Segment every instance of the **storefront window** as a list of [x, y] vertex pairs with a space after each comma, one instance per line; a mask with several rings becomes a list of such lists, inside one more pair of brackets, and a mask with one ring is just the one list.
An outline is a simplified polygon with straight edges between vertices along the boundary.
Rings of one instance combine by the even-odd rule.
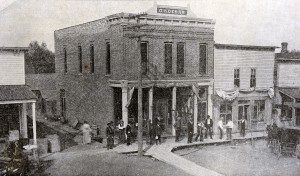
[[260, 122], [264, 121], [265, 107], [265, 101], [263, 100], [256, 100], [255, 102], [253, 114], [253, 120], [260, 121]]
[[226, 103], [221, 104], [220, 107], [220, 117], [223, 117], [224, 122], [227, 123], [230, 118], [231, 120], [232, 114], [232, 106], [231, 104], [226, 102]]

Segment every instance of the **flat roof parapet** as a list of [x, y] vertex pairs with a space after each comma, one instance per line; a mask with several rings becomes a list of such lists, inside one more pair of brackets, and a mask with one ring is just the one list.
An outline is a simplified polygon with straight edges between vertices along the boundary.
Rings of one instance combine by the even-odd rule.
[[214, 46], [218, 49], [223, 49], [240, 50], [254, 50], [271, 51], [275, 51], [276, 48], [280, 48], [279, 47], [273, 46], [266, 46], [250, 45], [245, 45], [229, 44], [219, 44], [217, 42]]

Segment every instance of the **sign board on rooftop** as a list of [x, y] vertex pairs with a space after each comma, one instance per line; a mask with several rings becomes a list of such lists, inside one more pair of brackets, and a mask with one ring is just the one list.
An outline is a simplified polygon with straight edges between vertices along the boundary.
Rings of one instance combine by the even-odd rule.
[[157, 7], [157, 13], [166, 14], [182, 15], [187, 15], [187, 10], [179, 9], [165, 8]]

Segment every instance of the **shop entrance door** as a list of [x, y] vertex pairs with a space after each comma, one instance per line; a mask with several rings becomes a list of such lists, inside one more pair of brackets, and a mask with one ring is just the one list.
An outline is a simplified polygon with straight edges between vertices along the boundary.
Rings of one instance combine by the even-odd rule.
[[[246, 120], [246, 124], [249, 124], [248, 112], [249, 106], [248, 104], [244, 104], [242, 105], [238, 105], [238, 128], [240, 131], [241, 127], [241, 120], [244, 118]], [[248, 129], [248, 125], [246, 125], [245, 128]]]
[[155, 102], [154, 117], [160, 116], [162, 125], [163, 131], [168, 134], [172, 134], [172, 121], [170, 105], [169, 100], [165, 98], [161, 99], [160, 99]]

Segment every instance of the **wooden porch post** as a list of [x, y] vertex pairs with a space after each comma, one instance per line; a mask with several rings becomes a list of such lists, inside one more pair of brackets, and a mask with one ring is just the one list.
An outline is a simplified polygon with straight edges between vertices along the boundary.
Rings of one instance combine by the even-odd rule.
[[127, 126], [128, 124], [128, 108], [126, 106], [128, 102], [128, 88], [127, 84], [128, 86], [127, 82], [123, 83], [122, 84], [122, 119], [124, 123], [124, 126]]
[[152, 122], [153, 116], [153, 88], [152, 86], [149, 90], [149, 118]]
[[26, 103], [22, 103], [21, 115], [20, 120], [20, 133], [22, 138], [28, 138], [28, 134], [27, 121], [27, 105]]
[[37, 139], [36, 124], [36, 104], [34, 101], [32, 104], [32, 116], [33, 130], [33, 137], [34, 145], [37, 145]]
[[172, 135], [175, 136], [175, 128], [174, 126], [175, 122], [176, 118], [175, 120], [176, 110], [176, 95], [177, 87], [173, 87], [172, 92]]
[[197, 133], [197, 124], [198, 120], [197, 122], [198, 118], [198, 103], [196, 94], [194, 92], [193, 96], [194, 94], [193, 98], [194, 96], [194, 133]]

